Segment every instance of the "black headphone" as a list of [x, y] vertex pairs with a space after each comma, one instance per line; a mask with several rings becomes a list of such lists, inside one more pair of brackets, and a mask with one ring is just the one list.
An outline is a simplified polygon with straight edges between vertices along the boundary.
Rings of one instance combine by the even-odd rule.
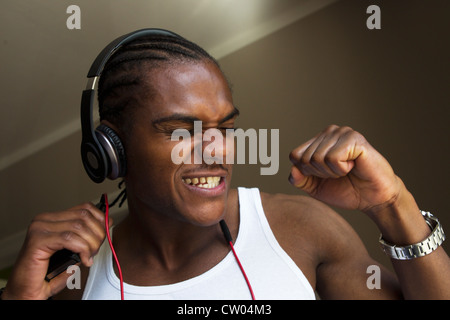
[[82, 131], [81, 154], [83, 165], [89, 177], [96, 183], [101, 183], [106, 177], [113, 180], [124, 176], [126, 171], [126, 162], [125, 151], [120, 139], [114, 130], [107, 126], [102, 124], [94, 130], [93, 121], [93, 109], [95, 94], [95, 87], [105, 65], [110, 57], [120, 48], [126, 44], [140, 37], [152, 35], [161, 35], [174, 36], [182, 39], [182, 37], [170, 31], [161, 29], [150, 28], [138, 30], [122, 36], [114, 40], [102, 50], [93, 63], [87, 75], [88, 81], [86, 88], [82, 93], [81, 108], [81, 127]]

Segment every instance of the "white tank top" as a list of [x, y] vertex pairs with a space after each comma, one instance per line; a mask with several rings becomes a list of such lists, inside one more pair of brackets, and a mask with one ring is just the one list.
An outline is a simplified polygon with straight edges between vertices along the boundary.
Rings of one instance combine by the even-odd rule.
[[[235, 244], [235, 249], [252, 287], [256, 300], [295, 299], [315, 299], [314, 291], [303, 273], [283, 249], [279, 245], [270, 228], [263, 209], [258, 188], [249, 189], [238, 188], [240, 211], [240, 222], [238, 235]], [[231, 250], [228, 255], [214, 267], [199, 276], [177, 283], [158, 286], [137, 286], [124, 283], [124, 296], [126, 300], [158, 299], [205, 300], [217, 300], [222, 299], [237, 300], [252, 299], [248, 287]], [[92, 299], [107, 300], [120, 299], [120, 282], [114, 272], [112, 255], [107, 241], [103, 242], [99, 252], [94, 259], [94, 263], [90, 270], [82, 299]]]

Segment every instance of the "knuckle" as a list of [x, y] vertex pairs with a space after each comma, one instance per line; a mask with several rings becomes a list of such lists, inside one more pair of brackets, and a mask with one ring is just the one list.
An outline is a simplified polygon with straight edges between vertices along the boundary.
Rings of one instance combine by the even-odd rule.
[[33, 235], [35, 235], [42, 232], [46, 233], [46, 229], [44, 227], [44, 223], [40, 220], [33, 220], [28, 227], [28, 234]]
[[79, 215], [80, 219], [84, 220], [89, 218], [90, 214], [90, 211], [88, 209], [84, 208], [79, 211]]
[[306, 157], [305, 158], [304, 156], [300, 158], [298, 162], [299, 166], [303, 168], [309, 166], [310, 162], [310, 159]]
[[31, 234], [32, 233], [36, 232], [38, 228], [39, 222], [40, 221], [34, 220], [29, 224], [27, 232]]
[[328, 164], [335, 163], [336, 161], [336, 157], [331, 154], [327, 154], [326, 156], [325, 154], [324, 161], [324, 162]]
[[80, 220], [76, 220], [73, 222], [72, 223], [71, 228], [76, 231], [83, 231], [81, 230], [85, 229], [85, 223], [81, 218]]
[[95, 205], [93, 203], [89, 202], [86, 202], [82, 204], [82, 207], [88, 210], [91, 210], [95, 208]]
[[354, 132], [351, 132], [351, 137], [356, 140], [356, 141], [361, 142], [365, 141], [365, 139], [363, 135], [356, 131], [352, 131]]
[[76, 210], [78, 212], [85, 212], [82, 214], [89, 215], [91, 211], [92, 211], [95, 206], [91, 203], [90, 202], [86, 202], [79, 205]]
[[311, 159], [311, 163], [318, 164], [322, 164], [323, 162], [323, 156], [317, 153], [316, 153], [312, 155]]
[[71, 231], [65, 231], [63, 232], [62, 232], [61, 236], [64, 241], [71, 241], [73, 239], [74, 235], [75, 234]]
[[92, 212], [92, 208], [90, 208], [86, 206], [78, 210], [77, 211], [77, 219], [79, 219], [84, 221], [86, 222], [95, 219], [95, 218]]
[[32, 220], [32, 222], [46, 220], [48, 219], [49, 215], [51, 215], [51, 213], [45, 212], [43, 213], [37, 214]]
[[327, 126], [325, 130], [323, 131], [327, 133], [335, 131], [337, 129], [339, 129], [339, 126], [335, 124], [330, 124], [332, 125]]
[[343, 126], [338, 129], [342, 132], [347, 132], [354, 131], [351, 127], [347, 126]]
[[298, 157], [295, 151], [296, 150], [291, 151], [289, 154], [289, 158], [291, 162], [293, 162], [297, 161]]

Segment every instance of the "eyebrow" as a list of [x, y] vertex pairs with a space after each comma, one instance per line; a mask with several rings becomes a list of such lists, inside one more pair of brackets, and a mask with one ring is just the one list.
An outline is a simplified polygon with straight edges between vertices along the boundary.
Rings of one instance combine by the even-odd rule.
[[[185, 114], [175, 113], [175, 114], [157, 119], [152, 122], [152, 125], [156, 128], [165, 123], [173, 122], [177, 122], [192, 123], [195, 121], [201, 121], [199, 118]], [[219, 125], [239, 115], [240, 114], [239, 110], [235, 107], [233, 108], [235, 109], [219, 121]]]

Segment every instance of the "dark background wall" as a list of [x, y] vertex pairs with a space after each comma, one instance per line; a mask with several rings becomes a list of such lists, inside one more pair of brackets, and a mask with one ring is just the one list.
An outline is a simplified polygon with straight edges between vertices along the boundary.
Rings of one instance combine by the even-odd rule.
[[[347, 125], [361, 132], [390, 162], [397, 174], [402, 178], [422, 209], [432, 211], [440, 220], [448, 234], [450, 226], [449, 204], [450, 156], [449, 102], [450, 46], [448, 39], [450, 28], [448, 0], [406, 0], [386, 1], [340, 0], [220, 59], [220, 63], [233, 84], [235, 103], [242, 113], [237, 124], [244, 129], [251, 128], [280, 129], [280, 166], [277, 176], [260, 176], [260, 165], [235, 165], [233, 186], [258, 187], [265, 192], [300, 193], [287, 182], [290, 168], [288, 154], [293, 148], [306, 141], [330, 124]], [[112, 198], [117, 189], [117, 181], [97, 185], [92, 183], [85, 174], [80, 160], [79, 149], [81, 134], [77, 131], [0, 171], [1, 235], [1, 268], [10, 266], [21, 245], [26, 228], [33, 216], [41, 212], [62, 210], [84, 201], [95, 201], [102, 192], [109, 192]], [[64, 71], [63, 78], [56, 87], [56, 91], [64, 93], [65, 99], [57, 100], [60, 107], [78, 109], [79, 95], [85, 84], [85, 73], [94, 56], [112, 36], [101, 26], [109, 21], [98, 21], [93, 7], [83, 7], [83, 26], [79, 33], [70, 33], [70, 46], [65, 46], [62, 50], [80, 52], [80, 56], [71, 62], [79, 72]], [[378, 247], [379, 232], [373, 223], [362, 213], [337, 209], [353, 226], [362, 238], [372, 256], [387, 266], [389, 261]], [[381, 30], [368, 30], [366, 26], [367, 6], [377, 4], [381, 9]], [[46, 105], [38, 102], [28, 105], [37, 117], [47, 117]], [[46, 6], [55, 11], [55, 17], [62, 19], [60, 24], [65, 28], [65, 4]], [[52, 96], [53, 87], [40, 82], [53, 79], [47, 76], [31, 83], [43, 85], [42, 99]], [[87, 34], [94, 34], [96, 41], [81, 46], [76, 43], [86, 41]], [[35, 132], [17, 122], [17, 131], [27, 130], [31, 136]], [[138, 29], [131, 23], [117, 22], [117, 26], [131, 28]], [[175, 29], [181, 34], [189, 33], [188, 29]], [[39, 25], [48, 20], [35, 20]], [[448, 251], [448, 241], [443, 246]]]
[[[330, 124], [347, 125], [362, 133], [374, 147], [385, 156], [413, 194], [420, 208], [434, 212], [444, 226], [450, 226], [449, 203], [450, 156], [449, 139], [449, 59], [450, 55], [448, 5], [443, 2], [433, 2], [433, 7], [422, 1], [377, 1], [381, 9], [381, 30], [369, 30], [366, 25], [368, 1], [340, 1], [220, 60], [222, 66], [233, 85], [235, 102], [241, 113], [237, 126], [244, 128], [278, 128], [280, 132], [280, 169], [276, 176], [263, 176], [259, 174], [260, 165], [236, 165], [234, 169], [234, 185], [256, 186], [267, 192], [300, 193], [287, 182], [291, 164], [287, 156], [291, 150], [315, 135]], [[389, 266], [389, 262], [377, 245], [379, 233], [374, 223], [362, 213], [337, 209], [356, 229], [374, 258]]]

